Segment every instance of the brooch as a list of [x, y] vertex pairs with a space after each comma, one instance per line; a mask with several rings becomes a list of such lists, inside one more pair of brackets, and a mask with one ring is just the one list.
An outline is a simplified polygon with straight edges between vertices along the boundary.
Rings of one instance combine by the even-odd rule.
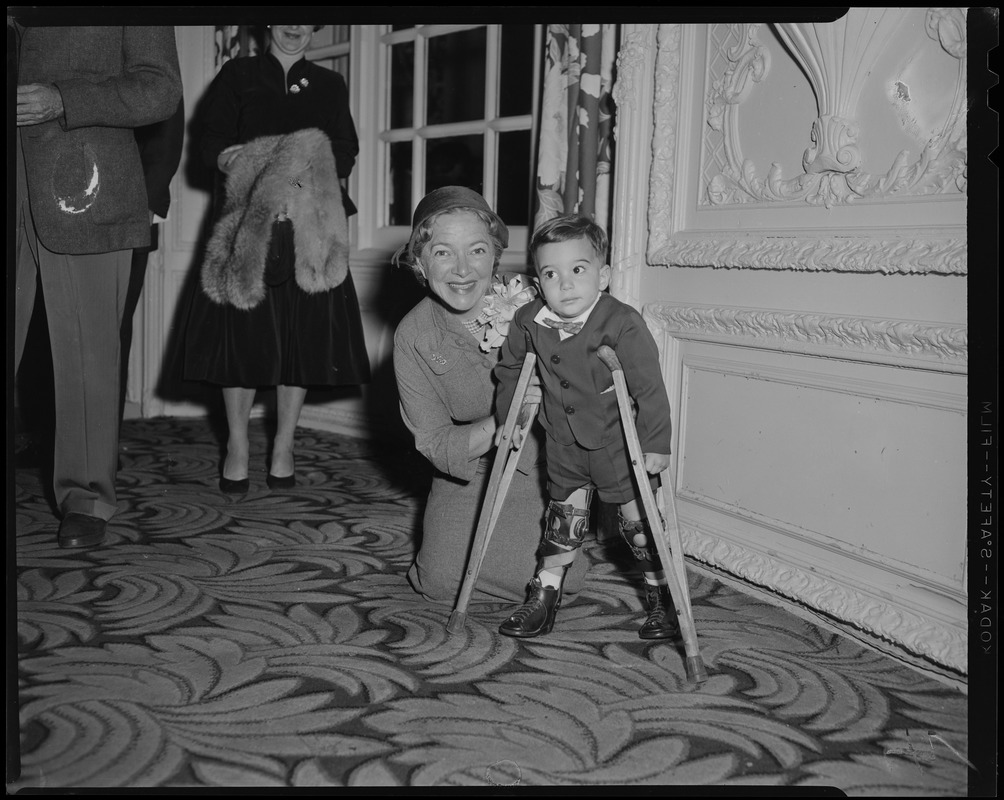
[[306, 78], [301, 78], [299, 82], [290, 85], [289, 90], [291, 93], [296, 94], [301, 91], [301, 86], [306, 89], [309, 85], [309, 80]]

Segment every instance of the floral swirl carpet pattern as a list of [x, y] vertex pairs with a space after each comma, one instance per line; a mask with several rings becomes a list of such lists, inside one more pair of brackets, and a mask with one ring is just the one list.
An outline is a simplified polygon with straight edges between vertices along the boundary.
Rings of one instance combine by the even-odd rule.
[[16, 518], [21, 774], [12, 790], [34, 787], [599, 786], [679, 785], [836, 787], [855, 796], [966, 796], [967, 702], [964, 694], [869, 649], [691, 570], [689, 586], [709, 680], [697, 687], [687, 683], [680, 644], [641, 641], [636, 634], [642, 603], [616, 541], [590, 541], [591, 567], [585, 590], [562, 611], [552, 635], [523, 641], [501, 637], [496, 628], [509, 606], [474, 598], [464, 632], [452, 636], [444, 629], [451, 609], [425, 602], [405, 581], [423, 497], [424, 463], [399, 448], [311, 430], [297, 433], [297, 488], [271, 493], [265, 487], [265, 426], [254, 427], [251, 493], [237, 501], [218, 493], [218, 448], [205, 420], [130, 420], [124, 425], [119, 514], [111, 522], [106, 546], [88, 551], [60, 550], [38, 470], [16, 473]]

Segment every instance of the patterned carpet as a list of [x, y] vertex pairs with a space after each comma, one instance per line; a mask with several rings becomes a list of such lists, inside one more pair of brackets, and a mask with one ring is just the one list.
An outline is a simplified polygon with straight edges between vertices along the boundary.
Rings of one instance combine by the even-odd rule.
[[417, 597], [406, 581], [425, 483], [424, 461], [399, 447], [313, 431], [297, 432], [298, 487], [280, 494], [265, 488], [265, 423], [253, 423], [252, 491], [236, 502], [215, 489], [220, 450], [206, 420], [127, 420], [123, 432], [120, 507], [102, 549], [81, 552], [58, 549], [47, 489], [36, 468], [16, 472], [16, 522], [21, 776], [8, 790], [38, 787], [413, 787], [604, 786], [835, 787], [852, 796], [965, 796], [967, 792], [967, 698], [960, 690], [692, 569], [689, 587], [709, 681], [695, 687], [686, 682], [681, 645], [637, 639], [641, 602], [617, 541], [590, 541], [587, 589], [561, 612], [552, 635], [525, 642], [502, 637], [496, 631], [507, 605], [472, 602], [465, 631], [452, 637], [444, 630], [450, 610]]

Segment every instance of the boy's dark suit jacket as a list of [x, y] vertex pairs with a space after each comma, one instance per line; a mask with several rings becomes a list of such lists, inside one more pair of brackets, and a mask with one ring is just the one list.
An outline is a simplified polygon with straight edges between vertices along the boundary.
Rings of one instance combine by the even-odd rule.
[[513, 319], [495, 374], [499, 381], [497, 397], [497, 416], [501, 424], [508, 412], [525, 354], [532, 350], [536, 355], [543, 392], [540, 420], [547, 434], [561, 444], [577, 443], [587, 449], [598, 449], [610, 444], [623, 435], [611, 371], [596, 354], [600, 346], [607, 345], [614, 349], [622, 365], [628, 389], [637, 404], [636, 425], [643, 453], [670, 454], [670, 406], [661, 371], [658, 348], [640, 312], [603, 292], [580, 333], [561, 341], [557, 330], [533, 321], [544, 300], [538, 298], [520, 308]]

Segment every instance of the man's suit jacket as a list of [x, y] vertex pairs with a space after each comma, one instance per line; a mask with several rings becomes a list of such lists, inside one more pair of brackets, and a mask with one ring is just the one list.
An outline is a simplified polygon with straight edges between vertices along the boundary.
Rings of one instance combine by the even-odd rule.
[[535, 353], [543, 391], [540, 420], [547, 434], [561, 444], [577, 443], [587, 449], [600, 449], [623, 436], [612, 373], [596, 354], [600, 346], [607, 345], [614, 349], [622, 365], [628, 389], [638, 406], [636, 425], [643, 453], [670, 454], [670, 407], [660, 367], [658, 348], [641, 315], [637, 310], [602, 292], [597, 303], [580, 332], [562, 341], [557, 330], [533, 321], [543, 304], [540, 297], [517, 310], [494, 373], [498, 379], [497, 415], [501, 425], [508, 412], [525, 355], [529, 350]]
[[32, 214], [40, 241], [51, 251], [70, 254], [101, 253], [148, 246], [150, 237], [148, 201], [134, 128], [169, 118], [183, 96], [174, 33], [172, 26], [126, 27], [25, 27], [21, 36], [18, 84], [54, 84], [62, 96], [64, 116], [41, 124], [19, 128]]

